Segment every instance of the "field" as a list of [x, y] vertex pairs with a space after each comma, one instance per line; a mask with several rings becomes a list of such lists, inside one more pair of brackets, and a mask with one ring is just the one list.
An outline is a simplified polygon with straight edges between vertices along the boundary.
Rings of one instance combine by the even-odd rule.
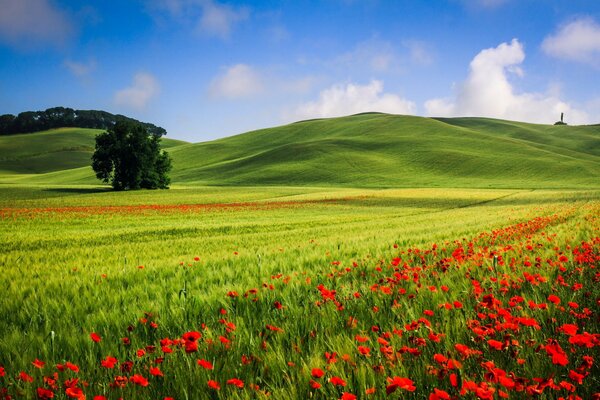
[[600, 194], [599, 189], [368, 189], [279, 186], [209, 187], [176, 184], [170, 191], [117, 193], [95, 186], [43, 185], [4, 183], [0, 189], [0, 288], [0, 396], [17, 398], [160, 399], [245, 399], [430, 398], [592, 398], [600, 386], [599, 328]]

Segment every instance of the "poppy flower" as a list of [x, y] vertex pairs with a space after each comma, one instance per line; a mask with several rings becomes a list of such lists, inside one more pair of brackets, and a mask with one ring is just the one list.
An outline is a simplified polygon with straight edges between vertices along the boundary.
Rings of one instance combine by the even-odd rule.
[[97, 333], [93, 332], [89, 334], [91, 335], [90, 336], [91, 340], [97, 343], [101, 341], [101, 338]]
[[34, 378], [23, 371], [21, 371], [19, 375], [18, 379], [24, 382], [28, 382], [30, 383], [34, 381]]
[[310, 381], [310, 385], [313, 389], [317, 389], [321, 388], [322, 385], [320, 383], [313, 380]]
[[356, 400], [356, 395], [346, 392], [344, 392], [340, 398], [340, 400]]
[[149, 369], [149, 373], [154, 376], [164, 376], [163, 372], [157, 367], [152, 367]]
[[109, 356], [108, 356], [103, 360], [101, 362], [101, 366], [105, 368], [110, 369], [114, 368], [118, 361], [115, 357]]
[[221, 388], [218, 382], [214, 380], [208, 380], [207, 384], [209, 388], [210, 388], [214, 390], [220, 390]]
[[376, 393], [376, 388], [374, 387], [369, 388], [365, 389], [365, 393], [366, 395], [370, 395]]
[[135, 374], [129, 378], [130, 382], [131, 382], [137, 385], [144, 387], [148, 386], [149, 382], [146, 378], [138, 374]]
[[430, 394], [429, 399], [430, 400], [448, 400], [450, 399], [450, 395], [445, 391], [435, 388], [434, 387], [434, 392]]
[[34, 362], [32, 362], [33, 366], [39, 369], [42, 369], [44, 367], [45, 363], [46, 362], [40, 361], [40, 360], [36, 358]]
[[235, 378], [231, 378], [233, 379], [229, 379], [226, 383], [229, 385], [235, 386], [241, 389], [242, 388], [244, 387], [244, 383], [242, 380]]
[[394, 392], [398, 389], [406, 390], [412, 392], [416, 390], [416, 388], [413, 381], [407, 378], [404, 378], [396, 376], [392, 378], [388, 377], [387, 380], [388, 384], [386, 387], [386, 392], [388, 395]]
[[329, 379], [329, 382], [335, 386], [341, 386], [345, 387], [347, 383], [341, 378], [337, 376], [333, 376], [333, 377]]
[[321, 369], [317, 368], [313, 368], [311, 372], [312, 377], [317, 378], [317, 379], [322, 377], [324, 374], [324, 373]]
[[65, 391], [65, 393], [68, 397], [77, 399], [81, 400], [85, 400], [85, 395], [82, 390], [81, 388], [75, 387], [67, 387]]
[[197, 364], [203, 368], [208, 370], [212, 370], [214, 368], [212, 363], [206, 360], [202, 359], [201, 359], [197, 361]]
[[48, 389], [39, 387], [36, 389], [38, 399], [43, 400], [53, 399], [54, 397], [54, 392]]

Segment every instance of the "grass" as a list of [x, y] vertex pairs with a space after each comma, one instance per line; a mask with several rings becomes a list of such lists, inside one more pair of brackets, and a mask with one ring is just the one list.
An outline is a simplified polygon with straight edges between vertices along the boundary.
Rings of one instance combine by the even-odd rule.
[[[480, 118], [435, 119], [418, 117], [370, 113], [346, 117], [305, 121], [278, 127], [260, 130], [204, 143], [186, 144], [170, 142], [169, 151], [173, 159], [172, 182], [177, 185], [281, 186], [369, 187], [373, 188], [402, 187], [527, 188], [598, 188], [600, 180], [600, 128], [596, 126], [549, 126]], [[63, 157], [62, 153], [49, 153], [41, 156], [33, 155], [23, 163], [8, 161], [2, 169], [9, 171], [0, 181], [27, 184], [97, 184], [91, 168], [82, 165], [78, 155], [73, 152], [69, 165], [55, 164], [52, 160]], [[26, 172], [47, 172], [33, 176]], [[22, 143], [21, 147], [27, 148], [30, 144]]]
[[[55, 364], [75, 363], [81, 372], [59, 371], [58, 398], [65, 397], [65, 379], [76, 376], [90, 385], [75, 384], [90, 397], [101, 394], [109, 398], [262, 398], [267, 391], [272, 398], [338, 398], [345, 392], [363, 396], [366, 389], [375, 388], [375, 398], [382, 397], [394, 376], [410, 378], [418, 389], [413, 393], [398, 388], [403, 397], [427, 398], [435, 387], [457, 395], [448, 378], [453, 373], [481, 388], [506, 391], [516, 399], [527, 395], [484, 377], [488, 360], [534, 387], [533, 378], [555, 377], [555, 382], [569, 382], [569, 369], [577, 370], [587, 354], [597, 359], [597, 349], [569, 345], [569, 336], [555, 330], [565, 323], [577, 324], [579, 332], [599, 333], [593, 293], [598, 293], [593, 260], [600, 255], [599, 231], [600, 191], [591, 190], [376, 189], [272, 187], [176, 187], [172, 190], [116, 193], [89, 186], [68, 187], [4, 185], [0, 190], [0, 265], [5, 266], [0, 283], [4, 293], [0, 301], [0, 364], [6, 372], [0, 383], [9, 393], [32, 397], [37, 387], [52, 388], [41, 380], [56, 371]], [[481, 335], [471, 321], [494, 322], [484, 315], [502, 312], [499, 307], [515, 317], [533, 317], [540, 325], [540, 331], [527, 326]], [[556, 366], [544, 350], [536, 354], [535, 347], [556, 338], [564, 350], [572, 348], [567, 366]], [[588, 399], [599, 384], [597, 365], [577, 371], [587, 375], [576, 393]], [[578, 265], [572, 251], [584, 241], [591, 246], [590, 260]], [[546, 303], [546, 309], [509, 307], [509, 300], [517, 295], [537, 304]], [[177, 340], [190, 331], [201, 332], [198, 352], [185, 352], [191, 341]], [[435, 353], [460, 361], [463, 367], [456, 371], [433, 361]], [[487, 311], [481, 304], [484, 293], [494, 295], [502, 304]], [[463, 359], [453, 345], [459, 343], [483, 353]], [[564, 387], [541, 389], [549, 399], [567, 393]], [[120, 360], [114, 370], [99, 365], [109, 355]], [[531, 284], [522, 273], [538, 274], [546, 280]], [[460, 300], [464, 308], [447, 310], [439, 305]], [[506, 261], [490, 272], [492, 253]], [[551, 293], [561, 298], [564, 311], [547, 300]], [[502, 352], [489, 348], [488, 339], [502, 341]], [[523, 269], [524, 262], [538, 258], [549, 261]], [[390, 342], [391, 355], [382, 350], [377, 338]], [[32, 385], [18, 378], [21, 370], [34, 378]], [[214, 370], [196, 365], [199, 358], [213, 363]], [[244, 382], [243, 390], [226, 382], [234, 377]], [[313, 367], [324, 370], [324, 378], [310, 377]], [[164, 353], [159, 342], [164, 338], [174, 353]], [[125, 387], [115, 387], [115, 376], [125, 376]], [[31, 364], [36, 358], [47, 363], [40, 371]], [[219, 383], [221, 391], [208, 389], [208, 379]], [[567, 301], [579, 303], [575, 319]], [[506, 291], [493, 280], [498, 277], [507, 281]], [[370, 348], [368, 357], [358, 351], [358, 344]], [[336, 362], [326, 360], [325, 353], [337, 353]], [[347, 386], [335, 386], [333, 376], [344, 380]], [[568, 287], [557, 285], [559, 275], [565, 277]], [[158, 368], [165, 376], [152, 376], [150, 368]], [[137, 375], [149, 380], [147, 388], [140, 385]], [[93, 331], [102, 339], [97, 344], [89, 338]], [[429, 334], [445, 334], [438, 344]], [[483, 294], [478, 294], [473, 281], [481, 282]], [[368, 337], [368, 342], [356, 343], [355, 336]], [[520, 345], [504, 342], [507, 334]], [[122, 345], [123, 336], [132, 340], [129, 346]], [[439, 376], [429, 374], [430, 367], [438, 369]], [[583, 290], [569, 289], [580, 282]], [[311, 380], [323, 386], [313, 390]], [[455, 251], [464, 248], [464, 259]], [[403, 261], [394, 267], [396, 256]]]

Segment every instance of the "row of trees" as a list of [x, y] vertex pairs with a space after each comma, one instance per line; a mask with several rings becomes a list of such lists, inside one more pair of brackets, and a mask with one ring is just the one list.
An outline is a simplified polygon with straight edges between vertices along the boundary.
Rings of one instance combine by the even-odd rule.
[[0, 115], [0, 135], [6, 135], [33, 132], [62, 127], [73, 127], [103, 129], [108, 129], [114, 126], [118, 122], [126, 122], [137, 123], [143, 126], [151, 134], [160, 136], [166, 134], [166, 130], [162, 128], [149, 123], [143, 123], [131, 118], [121, 115], [115, 115], [105, 111], [91, 110], [75, 110], [70, 108], [60, 107], [55, 107], [40, 111], [31, 111], [23, 112], [17, 115], [8, 114]]

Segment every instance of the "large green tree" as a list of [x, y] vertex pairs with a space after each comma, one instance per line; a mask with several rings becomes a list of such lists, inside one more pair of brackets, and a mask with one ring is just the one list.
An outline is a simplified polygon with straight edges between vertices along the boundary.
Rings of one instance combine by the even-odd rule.
[[95, 151], [92, 157], [92, 166], [98, 179], [111, 184], [115, 190], [132, 190], [144, 188], [149, 189], [167, 189], [170, 182], [168, 174], [171, 168], [171, 160], [168, 154], [160, 148], [161, 133], [149, 134], [145, 127], [136, 123], [120, 121], [106, 131], [96, 136], [96, 142]]

